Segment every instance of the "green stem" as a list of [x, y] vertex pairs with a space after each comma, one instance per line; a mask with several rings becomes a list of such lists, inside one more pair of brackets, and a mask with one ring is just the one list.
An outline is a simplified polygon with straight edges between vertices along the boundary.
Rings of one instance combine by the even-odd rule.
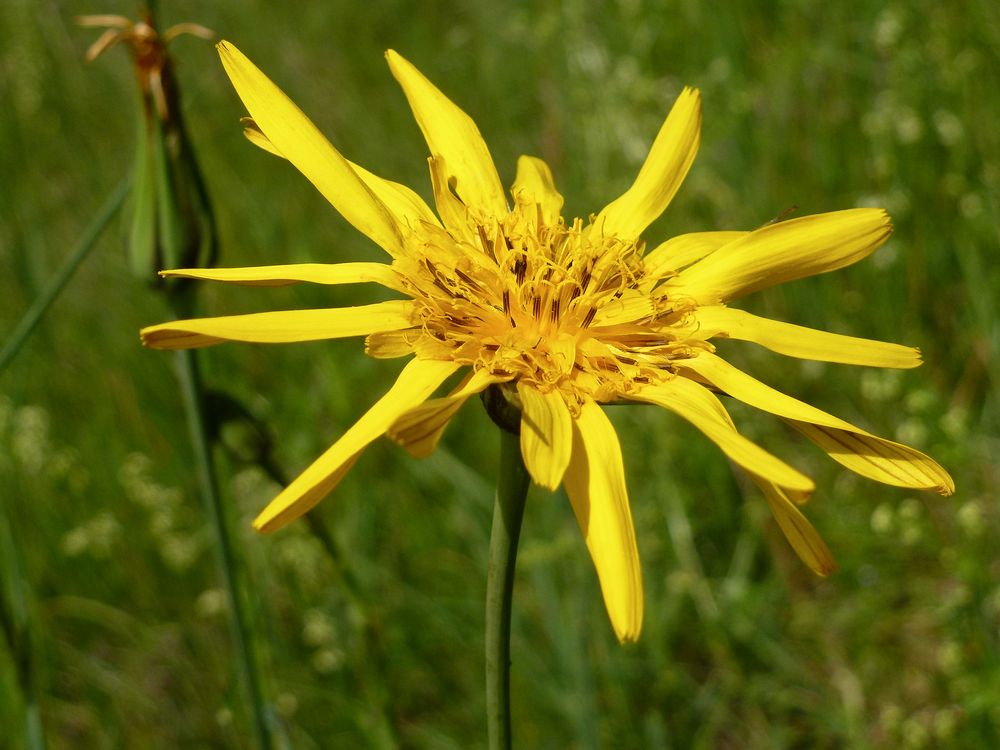
[[[372, 685], [363, 679], [361, 690], [378, 714], [373, 735], [374, 747], [396, 747], [400, 745], [385, 689], [388, 671], [384, 658], [385, 650], [381, 622], [368, 608], [362, 585], [348, 564], [337, 540], [317, 513], [312, 512], [302, 516], [309, 529], [325, 550], [334, 569], [334, 575], [340, 581], [345, 598], [360, 616], [364, 646], [355, 654], [360, 665], [378, 676], [378, 685]], [[268, 458], [260, 464], [267, 475], [280, 486], [287, 486], [289, 482], [277, 464]]]
[[[33, 750], [41, 750], [46, 747], [37, 696], [37, 676], [35, 671], [33, 651], [33, 634], [38, 632], [31, 620], [31, 608], [29, 602], [29, 587], [24, 575], [23, 560], [17, 537], [10, 525], [9, 509], [4, 502], [0, 511], [0, 547], [4, 558], [0, 563], [5, 585], [0, 585], [0, 624], [12, 655], [25, 706], [25, 745]], [[58, 297], [82, 262], [97, 243], [103, 231], [126, 199], [131, 181], [126, 178], [107, 199], [63, 264], [44, 290], [33, 302], [0, 349], [0, 373], [20, 350], [51, 305]]]
[[17, 679], [24, 703], [25, 746], [31, 750], [42, 750], [46, 747], [37, 696], [38, 689], [33, 642], [34, 634], [39, 632], [32, 621], [32, 608], [29, 601], [29, 587], [24, 573], [23, 556], [17, 536], [11, 526], [9, 508], [5, 502], [0, 501], [0, 572], [4, 573], [0, 584], [0, 624], [14, 664]]
[[509, 750], [511, 746], [510, 707], [510, 631], [513, 585], [518, 542], [528, 488], [530, 481], [522, 459], [518, 435], [501, 429], [500, 463], [491, 534], [486, 603], [486, 695], [489, 750]]
[[121, 206], [128, 193], [131, 180], [125, 179], [108, 198], [85, 231], [82, 237], [59, 270], [42, 293], [32, 304], [10, 335], [0, 351], [0, 373], [20, 349], [50, 306], [59, 295], [79, 266], [95, 245], [104, 229]]
[[237, 652], [246, 680], [254, 721], [257, 746], [263, 750], [269, 750], [272, 745], [266, 719], [256, 655], [251, 645], [253, 631], [240, 593], [240, 581], [226, 518], [219, 494], [214, 464], [206, 429], [199, 369], [195, 351], [181, 349], [177, 354], [178, 371], [201, 493], [213, 526], [219, 563], [228, 594], [231, 616], [231, 624]]

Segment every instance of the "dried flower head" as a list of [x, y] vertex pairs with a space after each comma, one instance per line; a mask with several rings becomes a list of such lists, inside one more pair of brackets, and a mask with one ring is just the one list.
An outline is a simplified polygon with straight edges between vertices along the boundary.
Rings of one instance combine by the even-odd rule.
[[214, 33], [199, 24], [184, 23], [173, 26], [162, 35], [158, 33], [151, 15], [147, 12], [142, 20], [135, 22], [123, 16], [111, 15], [84, 16], [76, 19], [81, 26], [108, 28], [85, 53], [89, 62], [120, 41], [129, 48], [138, 80], [142, 106], [138, 113], [136, 154], [128, 207], [125, 240], [130, 265], [134, 275], [170, 291], [179, 290], [178, 281], [165, 285], [155, 272], [167, 265], [212, 265], [216, 252], [216, 235], [210, 202], [193, 149], [185, 129], [180, 105], [181, 95], [166, 47], [171, 40], [183, 34], [191, 34], [204, 39], [215, 39]]
[[104, 52], [120, 42], [127, 46], [133, 58], [140, 86], [143, 92], [155, 102], [161, 119], [167, 119], [170, 105], [169, 89], [164, 86], [164, 71], [169, 71], [169, 59], [165, 50], [170, 41], [179, 36], [189, 34], [208, 40], [216, 39], [216, 34], [205, 27], [194, 23], [183, 23], [172, 26], [161, 35], [157, 31], [151, 16], [147, 11], [142, 20], [134, 21], [122, 15], [89, 15], [76, 18], [78, 25], [86, 27], [106, 27], [105, 31], [87, 50], [85, 58], [90, 63]]

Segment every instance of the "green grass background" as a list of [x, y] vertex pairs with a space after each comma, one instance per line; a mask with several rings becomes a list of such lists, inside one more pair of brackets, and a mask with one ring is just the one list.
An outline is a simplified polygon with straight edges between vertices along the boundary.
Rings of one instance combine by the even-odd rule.
[[[796, 204], [801, 214], [865, 205], [887, 206], [897, 229], [883, 250], [854, 268], [755, 294], [745, 308], [797, 323], [920, 346], [927, 364], [907, 373], [804, 363], [734, 344], [723, 353], [771, 384], [872, 430], [929, 451], [953, 473], [959, 492], [950, 499], [877, 485], [850, 474], [768, 416], [733, 407], [740, 429], [815, 477], [819, 489], [806, 511], [832, 547], [841, 569], [825, 580], [814, 577], [791, 554], [758, 496], [694, 428], [652, 407], [610, 410], [621, 435], [645, 579], [646, 623], [639, 645], [618, 647], [607, 621], [589, 559], [564, 495], [531, 491], [514, 594], [513, 675], [514, 738], [521, 748], [989, 748], [1000, 745], [1000, 557], [997, 552], [998, 404], [993, 365], [998, 343], [1000, 142], [1000, 7], [993, 0], [823, 3], [585, 2], [192, 2], [163, 3], [161, 22], [200, 21], [238, 45], [293, 97], [348, 157], [429, 197], [424, 144], [381, 54], [391, 46], [409, 58], [476, 119], [507, 185], [519, 153], [539, 154], [551, 163], [571, 217], [597, 211], [629, 185], [674, 97], [685, 83], [701, 88], [705, 109], [701, 151], [682, 190], [647, 240], [695, 230], [753, 228]], [[43, 720], [51, 748], [252, 747], [251, 733], [207, 524], [199, 502], [170, 356], [141, 348], [136, 331], [168, 317], [162, 298], [129, 277], [118, 225], [111, 229], [0, 382], [0, 493], [25, 556], [23, 576], [31, 588]], [[482, 640], [486, 558], [497, 435], [477, 403], [467, 405], [432, 458], [418, 462], [385, 441], [375, 444], [318, 512], [345, 552], [340, 571], [302, 522], [268, 538], [254, 535], [248, 522], [278, 489], [254, 467], [223, 461], [223, 490], [247, 567], [271, 721], [286, 747], [484, 748]], [[74, 14], [137, 11], [131, 2], [4, 0], [0, 13], [0, 328], [8, 332], [69, 251], [98, 206], [131, 166], [136, 88], [127, 55], [118, 49], [87, 66], [81, 56], [97, 32], [73, 27]], [[184, 37], [172, 45], [189, 125], [217, 208], [223, 265], [382, 259], [381, 251], [354, 231], [291, 166], [250, 146], [240, 134], [241, 107], [210, 44]], [[304, 468], [388, 387], [400, 363], [366, 359], [359, 341], [280, 346], [224, 345], [205, 354], [206, 378], [251, 405], [275, 435], [275, 457], [290, 474]], [[215, 314], [372, 301], [371, 289], [243, 289], [205, 286], [202, 310]], [[22, 748], [22, 706], [11, 655], [0, 652], [0, 748]]]

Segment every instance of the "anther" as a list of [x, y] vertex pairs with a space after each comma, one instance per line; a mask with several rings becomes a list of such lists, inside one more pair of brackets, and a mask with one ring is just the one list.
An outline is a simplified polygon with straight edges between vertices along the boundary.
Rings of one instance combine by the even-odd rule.
[[493, 243], [488, 239], [485, 228], [481, 224], [477, 224], [477, 230], [481, 244], [486, 253], [496, 262], [496, 257], [493, 248]]
[[518, 286], [523, 283], [527, 269], [527, 259], [523, 256], [519, 256], [515, 262], [513, 269]]
[[454, 268], [456, 275], [464, 281], [470, 286], [476, 289], [481, 289], [480, 285], [472, 278], [458, 268]]

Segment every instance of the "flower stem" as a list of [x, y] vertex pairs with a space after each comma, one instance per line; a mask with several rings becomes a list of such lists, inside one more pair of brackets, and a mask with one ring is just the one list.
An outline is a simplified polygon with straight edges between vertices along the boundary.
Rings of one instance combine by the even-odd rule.
[[0, 371], [2, 371], [18, 352], [53, 302], [59, 295], [79, 266], [95, 245], [104, 229], [121, 206], [129, 191], [130, 181], [127, 177], [107, 199], [89, 225], [78, 243], [59, 270], [21, 319], [0, 350]]
[[518, 435], [501, 429], [500, 465], [491, 534], [486, 603], [486, 693], [489, 750], [509, 750], [511, 746], [510, 711], [510, 633], [512, 598], [517, 548], [527, 492], [530, 481], [522, 459]]
[[23, 556], [17, 536], [11, 526], [9, 508], [6, 502], [0, 501], [0, 606], [0, 623], [12, 660], [24, 703], [24, 737], [25, 747], [31, 750], [42, 750], [46, 747], [38, 702], [38, 682], [34, 651], [34, 635], [39, 631], [33, 617], [29, 587], [24, 571]]
[[179, 377], [192, 447], [194, 451], [200, 491], [213, 527], [219, 564], [227, 591], [230, 607], [232, 633], [249, 695], [257, 746], [262, 750], [270, 750], [272, 745], [266, 717], [255, 650], [252, 646], [253, 632], [241, 595], [239, 575], [228, 526], [218, 490], [215, 468], [207, 433], [203, 402], [203, 393], [196, 353], [190, 350], [181, 350], [176, 353]]
[[[341, 592], [360, 620], [360, 628], [363, 638], [361, 647], [354, 652], [355, 661], [364, 668], [359, 683], [359, 691], [371, 708], [375, 715], [369, 738], [369, 744], [374, 747], [398, 747], [400, 742], [387, 695], [388, 671], [385, 658], [385, 647], [382, 624], [377, 614], [368, 607], [361, 583], [345, 560], [345, 555], [336, 539], [318, 513], [311, 512], [302, 517], [309, 530], [325, 550], [334, 571], [335, 579], [340, 583]], [[275, 483], [283, 487], [288, 485], [289, 481], [279, 466], [268, 455], [258, 464]], [[363, 677], [365, 671], [376, 675], [376, 685]]]

